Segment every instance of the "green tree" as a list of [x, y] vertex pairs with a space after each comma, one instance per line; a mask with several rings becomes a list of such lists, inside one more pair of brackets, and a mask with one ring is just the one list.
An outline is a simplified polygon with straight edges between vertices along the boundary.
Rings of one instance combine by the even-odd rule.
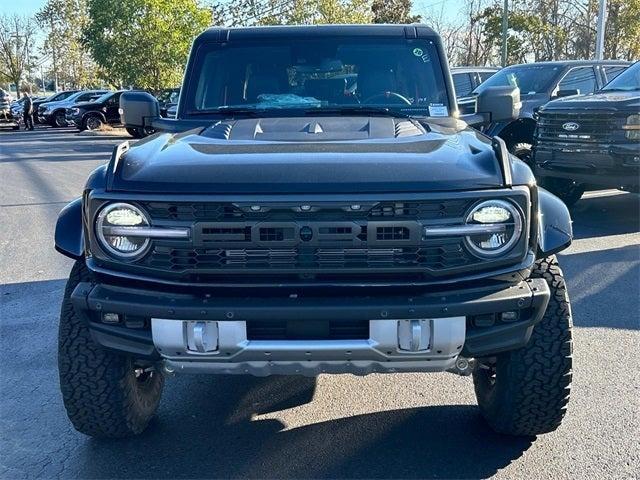
[[51, 56], [51, 67], [50, 72], [56, 81], [72, 88], [84, 88], [98, 85], [97, 70], [89, 51], [82, 42], [82, 30], [88, 25], [88, 16], [86, 0], [48, 0], [45, 4], [36, 14], [36, 19], [41, 28], [47, 33], [42, 52]]
[[17, 93], [20, 89], [25, 75], [31, 68], [33, 39], [35, 34], [35, 24], [31, 18], [17, 15], [0, 15], [0, 79], [15, 84]]
[[373, 23], [388, 24], [402, 24], [415, 23], [420, 21], [421, 17], [417, 16], [411, 15], [412, 4], [412, 0], [373, 0], [371, 8], [373, 15]]
[[334, 24], [369, 23], [372, 18], [370, 0], [236, 0], [227, 4], [217, 3], [213, 8], [215, 24], [235, 26], [271, 25], [310, 24]]
[[196, 0], [88, 0], [88, 23], [83, 32], [84, 40], [104, 76], [113, 84], [121, 86], [132, 86], [154, 90], [175, 86], [180, 83], [191, 43], [194, 37], [207, 27], [211, 20], [211, 10], [200, 7]]

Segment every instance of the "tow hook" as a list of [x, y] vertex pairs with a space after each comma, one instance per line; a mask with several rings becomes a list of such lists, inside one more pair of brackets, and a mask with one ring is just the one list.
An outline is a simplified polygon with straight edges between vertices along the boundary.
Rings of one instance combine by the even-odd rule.
[[462, 357], [458, 357], [453, 367], [447, 370], [449, 372], [462, 376], [468, 376], [472, 374], [475, 369], [477, 365], [477, 361], [475, 359]]

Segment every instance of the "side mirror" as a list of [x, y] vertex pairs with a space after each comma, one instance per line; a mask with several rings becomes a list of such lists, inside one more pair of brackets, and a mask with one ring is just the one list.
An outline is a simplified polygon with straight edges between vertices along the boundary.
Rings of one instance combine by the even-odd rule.
[[146, 92], [140, 91], [128, 91], [121, 94], [120, 102], [120, 111], [121, 123], [128, 127], [134, 127], [141, 128], [150, 125], [150, 120], [160, 116], [159, 108], [159, 104], [156, 98]]
[[495, 86], [485, 88], [477, 97], [477, 113], [483, 115], [488, 115], [490, 123], [516, 120], [519, 116], [520, 110], [522, 105], [520, 99], [520, 92], [519, 88], [510, 86]]
[[581, 94], [579, 89], [560, 89], [562, 90], [558, 90], [555, 96], [557, 98], [565, 97], [570, 96], [577, 95]]

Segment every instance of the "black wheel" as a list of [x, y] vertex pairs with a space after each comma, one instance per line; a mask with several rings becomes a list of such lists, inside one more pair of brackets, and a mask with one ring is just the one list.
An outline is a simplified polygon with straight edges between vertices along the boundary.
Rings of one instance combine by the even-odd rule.
[[85, 130], [92, 130], [90, 131], [98, 130], [102, 128], [104, 124], [101, 118], [97, 114], [93, 114], [88, 116], [84, 119], [82, 123]]
[[479, 365], [473, 375], [475, 390], [481, 413], [492, 428], [499, 433], [522, 436], [532, 436], [553, 431], [558, 428], [565, 414], [569, 398], [572, 375], [572, 319], [570, 305], [562, 272], [556, 260], [553, 256], [536, 262], [531, 278], [545, 278], [551, 291], [551, 298], [543, 319], [534, 328], [531, 338], [525, 347], [487, 359], [478, 359]]
[[65, 408], [68, 416], [75, 428], [82, 433], [96, 437], [124, 437], [141, 433], [146, 427], [158, 408], [164, 383], [164, 379], [161, 373], [152, 369], [148, 365], [138, 364], [132, 359], [106, 350], [93, 341], [85, 319], [76, 314], [70, 299], [71, 294], [79, 282], [93, 282], [91, 273], [82, 262], [76, 262], [71, 272], [65, 291], [60, 318], [58, 348], [58, 361], [60, 384]]
[[128, 134], [135, 138], [143, 138], [144, 134], [142, 133], [141, 129], [136, 128], [132, 127], [126, 127], [126, 130]]
[[585, 192], [584, 185], [576, 183], [575, 181], [568, 179], [561, 178], [545, 177], [539, 181], [540, 185], [558, 197], [569, 207], [575, 205]]
[[60, 128], [68, 126], [67, 125], [67, 124], [64, 111], [60, 111], [55, 113], [53, 118], [52, 125], [54, 127]]
[[510, 153], [525, 162], [529, 167], [533, 168], [532, 145], [528, 143], [517, 143], [509, 148]]

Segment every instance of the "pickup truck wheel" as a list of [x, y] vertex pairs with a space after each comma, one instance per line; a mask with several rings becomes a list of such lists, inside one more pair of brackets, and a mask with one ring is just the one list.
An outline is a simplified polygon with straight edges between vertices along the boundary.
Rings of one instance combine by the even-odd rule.
[[555, 195], [563, 201], [567, 207], [571, 207], [580, 200], [585, 191], [584, 185], [576, 183], [575, 181], [569, 179], [559, 178], [547, 177], [540, 180], [540, 185]]
[[93, 282], [93, 277], [83, 262], [76, 262], [71, 272], [65, 291], [60, 318], [58, 348], [58, 361], [60, 384], [65, 408], [68, 416], [76, 430], [89, 436], [118, 438], [138, 434], [144, 431], [158, 407], [164, 382], [164, 378], [160, 372], [137, 365], [133, 359], [106, 350], [93, 341], [85, 319], [77, 315], [70, 300], [71, 294], [79, 282]]
[[492, 428], [499, 433], [522, 436], [532, 436], [553, 431], [560, 425], [565, 414], [569, 398], [572, 375], [572, 319], [570, 305], [562, 272], [558, 265], [557, 259], [553, 256], [536, 261], [531, 278], [545, 278], [551, 292], [549, 304], [542, 320], [534, 327], [532, 335], [527, 345], [521, 349], [501, 354], [491, 359], [478, 359], [479, 366], [473, 374], [474, 386], [481, 413]]
[[511, 146], [509, 150], [511, 154], [515, 156], [526, 163], [529, 167], [533, 169], [534, 165], [533, 166], [532, 149], [532, 145], [528, 143], [518, 143]]
[[139, 138], [143, 138], [143, 133], [140, 129], [132, 127], [126, 127], [126, 132], [134, 138], [139, 139]]

